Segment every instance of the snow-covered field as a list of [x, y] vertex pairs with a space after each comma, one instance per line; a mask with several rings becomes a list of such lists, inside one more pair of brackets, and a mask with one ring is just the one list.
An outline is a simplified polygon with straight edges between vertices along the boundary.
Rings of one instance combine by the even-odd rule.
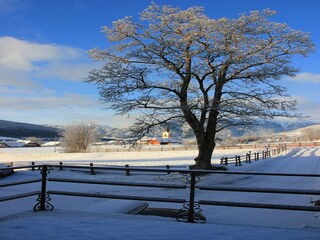
[[[201, 206], [207, 219], [206, 224], [194, 224], [178, 222], [174, 219], [161, 217], [123, 214], [129, 206], [137, 203], [134, 201], [72, 197], [53, 195], [51, 203], [56, 207], [53, 211], [32, 212], [32, 208], [35, 204], [36, 197], [32, 197], [0, 203], [0, 240], [28, 239], [132, 239], [226, 239], [320, 239], [320, 212], [310, 212], [211, 206]], [[0, 162], [13, 162], [18, 165], [28, 164], [32, 161], [39, 163], [56, 163], [62, 161], [67, 164], [74, 163], [86, 164], [91, 162], [101, 165], [159, 166], [172, 165], [183, 166], [193, 164], [196, 151], [109, 153], [66, 154], [54, 151], [50, 148], [39, 148], [35, 149], [0, 149]], [[257, 161], [250, 164], [245, 164], [241, 167], [229, 166], [232, 171], [295, 173], [305, 173], [320, 174], [320, 148], [303, 148], [301, 149], [292, 149], [282, 156]], [[287, 177], [235, 175], [208, 175], [201, 177], [200, 185], [213, 185], [275, 188], [320, 190], [320, 178]], [[196, 200], [221, 200], [243, 202], [272, 203], [312, 206], [311, 201], [318, 200], [320, 196], [252, 193], [238, 193], [196, 190]], [[188, 198], [188, 190], [143, 188], [139, 187], [127, 187], [48, 182], [49, 190], [84, 191], [82, 192], [164, 197], [173, 198]], [[184, 183], [186, 178], [179, 174], [148, 175], [134, 174], [126, 177], [124, 173], [114, 173], [91, 175], [87, 172], [66, 170], [60, 171], [50, 172], [50, 177], [61, 177], [100, 180], [114, 180], [135, 182]], [[39, 190], [40, 184], [36, 183], [3, 188], [0, 188], [0, 197], [18, 193]], [[16, 171], [15, 174], [0, 180], [0, 183], [25, 179], [39, 177], [39, 171]], [[221, 150], [214, 154], [215, 164], [223, 156], [233, 156], [237, 154], [244, 154], [248, 150]], [[181, 204], [148, 202], [150, 207], [161, 207], [177, 209], [182, 208]]]
[[[54, 147], [41, 147], [39, 148], [0, 148], [0, 162], [6, 162], [4, 163], [14, 162], [14, 164], [23, 165], [30, 164], [32, 161], [36, 163], [57, 163], [61, 162], [70, 164], [74, 163], [87, 164], [92, 162], [95, 164], [114, 165], [123, 166], [127, 164], [134, 166], [154, 166], [177, 165], [191, 165], [195, 163], [194, 159], [197, 155], [197, 150], [179, 151], [155, 151], [127, 152], [96, 152], [96, 151], [89, 153], [65, 153], [59, 148], [55, 149]], [[238, 149], [234, 150], [217, 150], [213, 157], [215, 163], [219, 163], [222, 156], [227, 156], [242, 155], [248, 152], [248, 149]]]

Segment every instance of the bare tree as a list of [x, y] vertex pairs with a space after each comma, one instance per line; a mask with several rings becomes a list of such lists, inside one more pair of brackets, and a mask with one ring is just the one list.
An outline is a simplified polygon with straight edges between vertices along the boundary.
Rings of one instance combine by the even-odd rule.
[[307, 141], [313, 141], [314, 139], [314, 130], [309, 128], [310, 129], [306, 129], [305, 132], [305, 137]]
[[67, 126], [64, 130], [62, 134], [62, 145], [65, 149], [66, 152], [86, 152], [90, 144], [92, 144], [95, 140], [97, 136], [97, 127], [95, 124], [87, 123], [79, 123], [75, 124], [72, 124]]
[[241, 14], [238, 19], [211, 19], [205, 15], [202, 7], [193, 7], [183, 10], [169, 6], [152, 4], [141, 13], [141, 22], [134, 22], [129, 16], [114, 22], [112, 27], [102, 27], [107, 39], [113, 44], [105, 50], [95, 49], [90, 51], [92, 58], [103, 63], [102, 67], [91, 71], [86, 81], [97, 85], [102, 101], [121, 114], [136, 113], [137, 109], [141, 113], [135, 125], [136, 131], [147, 132], [155, 126], [173, 121], [190, 124], [197, 141], [199, 152], [196, 158], [196, 169], [210, 169], [212, 153], [216, 145], [216, 133], [231, 126], [241, 126], [252, 124], [258, 118], [272, 118], [277, 116], [292, 117], [297, 115], [291, 111], [295, 110], [296, 102], [288, 98], [285, 88], [276, 83], [284, 76], [293, 76], [299, 71], [291, 64], [291, 56], [298, 54], [306, 56], [313, 48], [309, 35], [292, 29], [285, 24], [273, 22], [268, 19], [276, 13], [270, 9]]

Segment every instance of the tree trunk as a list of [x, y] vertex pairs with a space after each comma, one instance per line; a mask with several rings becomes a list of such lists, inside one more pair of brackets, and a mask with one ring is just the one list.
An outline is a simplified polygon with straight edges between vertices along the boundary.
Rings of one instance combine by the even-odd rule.
[[211, 159], [213, 151], [215, 147], [215, 144], [213, 143], [205, 143], [203, 144], [199, 144], [198, 147], [198, 151], [199, 149], [198, 155], [195, 159], [196, 163], [195, 164], [195, 169], [210, 170], [212, 170]]

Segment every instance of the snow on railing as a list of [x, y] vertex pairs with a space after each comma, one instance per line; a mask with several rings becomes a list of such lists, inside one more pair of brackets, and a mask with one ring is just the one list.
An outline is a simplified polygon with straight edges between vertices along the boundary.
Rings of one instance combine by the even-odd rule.
[[[41, 187], [40, 191], [35, 191], [9, 196], [4, 196], [0, 197], [0, 202], [6, 201], [38, 195], [36, 204], [33, 211], [53, 210], [54, 206], [50, 203], [51, 199], [51, 195], [59, 195], [81, 197], [104, 198], [128, 200], [149, 201], [175, 203], [180, 203], [184, 205], [176, 215], [177, 221], [196, 222], [203, 222], [206, 220], [199, 205], [210, 205], [255, 208], [303, 211], [320, 211], [320, 207], [316, 206], [285, 205], [281, 204], [254, 203], [250, 202], [233, 202], [223, 201], [201, 200], [196, 201], [195, 196], [196, 190], [209, 191], [218, 191], [241, 192], [304, 195], [320, 195], [320, 190], [289, 189], [267, 188], [257, 188], [226, 186], [207, 186], [199, 185], [202, 176], [213, 174], [264, 176], [270, 177], [274, 176], [281, 177], [291, 177], [320, 178], [320, 174], [278, 173], [252, 172], [213, 171], [205, 170], [169, 169], [165, 168], [137, 167], [131, 167], [130, 172], [145, 172], [161, 174], [175, 173], [179, 173], [186, 177], [187, 184], [176, 184], [141, 182], [136, 183], [131, 181], [113, 181], [99, 180], [77, 179], [49, 177], [50, 171], [61, 170], [61, 165], [30, 165], [32, 166], [11, 167], [12, 170], [23, 169], [32, 169], [40, 170], [41, 178], [15, 182], [9, 182], [0, 184], [0, 188], [37, 182], [41, 182]], [[66, 191], [60, 189], [56, 190], [47, 189], [47, 181], [81, 184], [108, 185], [116, 186], [156, 188], [190, 190], [186, 199], [180, 198], [169, 198], [154, 196], [121, 195], [101, 193]], [[110, 171], [115, 172], [120, 171], [126, 173], [127, 167], [94, 167], [95, 172]], [[92, 166], [69, 166], [63, 166], [63, 169], [76, 169], [87, 170], [92, 174]]]

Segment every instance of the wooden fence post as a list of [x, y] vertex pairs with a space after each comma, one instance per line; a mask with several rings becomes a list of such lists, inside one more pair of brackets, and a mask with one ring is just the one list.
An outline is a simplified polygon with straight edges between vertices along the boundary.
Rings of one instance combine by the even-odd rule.
[[93, 167], [93, 163], [90, 163], [90, 173], [91, 175], [95, 175], [96, 174]]
[[126, 173], [126, 176], [130, 176], [129, 165], [127, 164], [125, 165], [126, 171], [125, 169]]
[[[170, 166], [168, 165], [166, 165], [166, 169], [170, 170], [169, 169], [170, 169]], [[170, 174], [170, 171], [169, 172], [168, 170], [167, 174]]]
[[251, 154], [249, 153], [246, 154], [247, 162], [250, 163], [251, 163]]

